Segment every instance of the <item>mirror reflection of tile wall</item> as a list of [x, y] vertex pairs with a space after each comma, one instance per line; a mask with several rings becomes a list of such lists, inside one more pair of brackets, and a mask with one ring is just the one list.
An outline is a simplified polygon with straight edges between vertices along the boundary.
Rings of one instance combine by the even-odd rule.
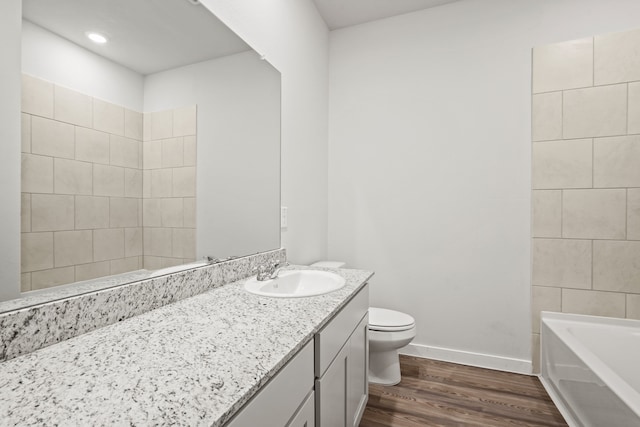
[[[22, 292], [39, 289], [142, 269], [154, 269], [191, 261], [195, 258], [195, 203], [196, 107], [190, 107], [145, 115], [27, 75], [23, 77], [22, 126], [22, 181], [21, 250]], [[143, 161], [144, 152], [149, 156]]]
[[196, 106], [144, 114], [143, 171], [143, 186], [144, 268], [150, 270], [162, 268], [194, 261], [196, 256], [195, 228], [196, 163]]

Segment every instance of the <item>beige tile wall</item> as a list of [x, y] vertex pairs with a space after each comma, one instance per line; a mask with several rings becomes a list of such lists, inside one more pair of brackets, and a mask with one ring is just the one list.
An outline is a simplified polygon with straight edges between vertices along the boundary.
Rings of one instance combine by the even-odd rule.
[[[22, 150], [22, 242], [21, 259], [23, 291], [34, 290], [142, 268], [142, 222], [138, 219], [142, 196], [142, 144], [141, 131], [143, 124], [142, 114], [30, 76], [24, 75], [23, 79]], [[136, 235], [139, 242], [131, 239], [125, 241], [125, 229], [140, 230]], [[129, 126], [125, 127], [125, 116], [128, 117]]]
[[157, 269], [195, 260], [195, 203], [196, 181], [196, 106], [144, 114], [143, 147], [143, 195], [144, 253], [143, 266], [148, 269]]
[[539, 370], [539, 330], [540, 312], [544, 310], [627, 318], [640, 318], [640, 60], [640, 29], [540, 47], [533, 49], [532, 142], [532, 333], [534, 372]]
[[[195, 258], [195, 203], [196, 113], [195, 107], [172, 110], [145, 115], [30, 76], [24, 75], [22, 107], [22, 213], [21, 217], [22, 245], [21, 249], [22, 291], [28, 291], [145, 268], [153, 269], [190, 261]], [[143, 144], [145, 127], [150, 138]]]

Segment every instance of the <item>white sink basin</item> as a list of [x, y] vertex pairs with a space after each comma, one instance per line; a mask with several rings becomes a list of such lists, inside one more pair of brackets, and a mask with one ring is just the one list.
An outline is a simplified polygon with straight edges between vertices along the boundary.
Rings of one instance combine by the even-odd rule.
[[323, 271], [311, 270], [286, 270], [280, 272], [275, 280], [258, 281], [255, 277], [249, 278], [245, 284], [245, 288], [248, 292], [264, 296], [287, 298], [305, 297], [325, 294], [341, 288], [345, 285], [345, 279], [338, 275], [333, 273]]

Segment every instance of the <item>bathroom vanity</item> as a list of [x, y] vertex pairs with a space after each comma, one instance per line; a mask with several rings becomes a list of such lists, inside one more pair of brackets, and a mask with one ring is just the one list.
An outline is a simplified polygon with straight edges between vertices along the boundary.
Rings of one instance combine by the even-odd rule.
[[354, 427], [358, 426], [368, 399], [367, 365], [368, 361], [368, 285], [365, 284], [351, 300], [320, 330], [313, 337], [269, 383], [237, 415], [229, 424], [229, 427], [253, 426], [258, 425], [302, 427], [316, 426]]
[[10, 424], [100, 424], [244, 426], [258, 425], [325, 426], [356, 426], [367, 402], [367, 334], [368, 280], [373, 273], [359, 270], [334, 270], [347, 281], [344, 287], [328, 294], [306, 298], [269, 298], [248, 293], [243, 287], [245, 280], [240, 280], [30, 353], [0, 363], [0, 419]]

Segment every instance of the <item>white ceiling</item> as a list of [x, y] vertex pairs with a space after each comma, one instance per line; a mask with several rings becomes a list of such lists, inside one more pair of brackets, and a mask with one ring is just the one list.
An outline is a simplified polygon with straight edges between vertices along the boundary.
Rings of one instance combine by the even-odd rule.
[[441, 5], [454, 2], [460, 0], [314, 0], [318, 10], [330, 29], [335, 29], [359, 24], [371, 21], [416, 11]]
[[[100, 55], [144, 75], [249, 50], [249, 46], [245, 43], [204, 7], [189, 0], [23, 0], [23, 18]], [[97, 45], [86, 38], [86, 31], [94, 31], [107, 35], [110, 41], [104, 45]]]

